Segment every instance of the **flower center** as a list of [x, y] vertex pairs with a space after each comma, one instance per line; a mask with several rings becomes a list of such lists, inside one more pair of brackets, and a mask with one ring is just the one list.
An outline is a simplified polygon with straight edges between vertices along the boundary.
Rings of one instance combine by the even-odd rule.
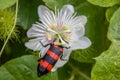
[[64, 46], [69, 43], [70, 38], [71, 34], [71, 29], [65, 24], [63, 24], [60, 26], [61, 28], [58, 27], [57, 23], [52, 24], [48, 29], [47, 27], [46, 36], [48, 40], [53, 40], [54, 42], [53, 43], [55, 44]]

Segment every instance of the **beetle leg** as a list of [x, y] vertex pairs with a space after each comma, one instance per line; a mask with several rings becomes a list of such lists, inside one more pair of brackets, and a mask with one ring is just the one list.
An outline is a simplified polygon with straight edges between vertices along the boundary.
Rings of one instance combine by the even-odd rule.
[[59, 58], [63, 61], [67, 61], [68, 59], [63, 58], [63, 53], [62, 56]]
[[44, 45], [40, 40], [40, 42], [43, 47], [46, 47], [51, 44], [48, 44]]
[[63, 47], [67, 49], [68, 49], [72, 48], [70, 46], [68, 47]]

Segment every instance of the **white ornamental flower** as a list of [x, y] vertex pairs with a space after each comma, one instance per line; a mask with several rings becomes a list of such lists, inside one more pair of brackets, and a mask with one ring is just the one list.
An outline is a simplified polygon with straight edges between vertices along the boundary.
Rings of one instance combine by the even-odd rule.
[[[41, 23], [37, 22], [35, 23], [37, 24], [33, 24], [31, 28], [28, 30], [27, 34], [28, 38], [32, 38], [32, 39], [25, 43], [25, 46], [35, 51], [37, 50], [41, 50], [40, 51], [42, 58], [46, 53], [50, 46], [44, 47], [43, 48], [42, 44], [46, 45], [47, 44], [55, 44], [60, 45], [64, 47], [71, 47], [69, 48], [64, 48], [63, 54], [62, 58], [68, 60], [71, 52], [73, 50], [80, 49], [84, 49], [90, 46], [91, 45], [91, 41], [86, 37], [84, 36], [85, 32], [85, 28], [84, 27], [87, 21], [87, 18], [84, 16], [76, 16], [75, 12], [74, 14], [74, 9], [72, 5], [64, 5], [60, 11], [55, 9], [55, 13], [47, 8], [46, 6], [40, 5], [38, 8], [38, 13]], [[60, 59], [59, 59], [53, 68], [52, 71], [54, 71], [59, 67], [63, 66], [67, 61], [63, 61]]]

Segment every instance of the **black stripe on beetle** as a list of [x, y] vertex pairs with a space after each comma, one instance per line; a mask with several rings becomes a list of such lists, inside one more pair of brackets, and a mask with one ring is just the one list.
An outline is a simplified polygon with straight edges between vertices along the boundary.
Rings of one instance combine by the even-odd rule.
[[50, 44], [50, 48], [48, 49], [46, 53], [39, 61], [38, 67], [37, 70], [38, 77], [43, 76], [41, 75], [47, 74], [50, 70], [51, 72], [51, 70], [54, 66], [58, 60], [63, 54], [63, 47], [61, 46], [56, 45], [52, 44]]

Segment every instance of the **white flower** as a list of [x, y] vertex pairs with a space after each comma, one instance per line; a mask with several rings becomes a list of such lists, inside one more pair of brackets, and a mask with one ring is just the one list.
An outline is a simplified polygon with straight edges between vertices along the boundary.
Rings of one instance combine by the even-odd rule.
[[[91, 45], [91, 41], [86, 37], [84, 36], [85, 32], [85, 28], [84, 27], [87, 21], [87, 18], [84, 16], [76, 16], [75, 12], [74, 14], [74, 9], [72, 5], [64, 5], [62, 9], [59, 11], [60, 10], [55, 10], [55, 14], [54, 12], [50, 10], [46, 7], [42, 5], [41, 4], [38, 8], [38, 13], [41, 23], [37, 22], [37, 23], [32, 25], [32, 27], [28, 30], [27, 34], [28, 38], [34, 38], [25, 43], [25, 46], [35, 51], [38, 50], [40, 50], [41, 56], [44, 56], [46, 52], [49, 48], [51, 46], [43, 47], [41, 44], [41, 43], [45, 45], [48, 44], [52, 43], [64, 46], [65, 47], [70, 47], [69, 49], [65, 48], [64, 49], [63, 55], [62, 59], [63, 58], [68, 60], [71, 52], [73, 50], [80, 49], [84, 49], [90, 46]], [[60, 59], [59, 59], [53, 68], [52, 71], [54, 71], [59, 67], [63, 66], [67, 61], [63, 61]]]

